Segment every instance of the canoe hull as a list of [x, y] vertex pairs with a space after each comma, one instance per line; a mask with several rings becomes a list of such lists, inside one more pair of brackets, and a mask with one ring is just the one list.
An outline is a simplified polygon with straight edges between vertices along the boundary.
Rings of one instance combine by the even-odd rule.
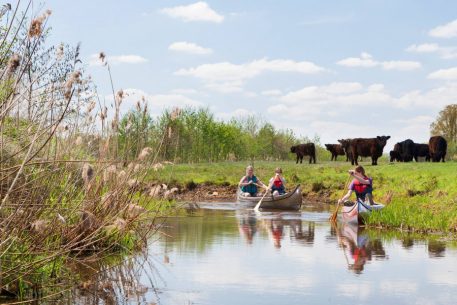
[[[299, 210], [301, 206], [302, 202], [302, 195], [301, 190], [298, 185], [294, 190], [283, 195], [276, 196], [268, 195], [263, 199], [261, 204], [259, 208], [263, 209], [288, 210]], [[237, 201], [243, 204], [247, 207], [255, 207], [258, 202], [263, 198], [261, 197], [250, 197], [242, 196], [239, 191], [237, 194]]]
[[370, 214], [374, 210], [381, 210], [385, 206], [382, 204], [376, 203], [372, 206], [363, 201], [357, 200], [356, 202], [352, 202], [352, 205], [345, 203], [342, 209], [342, 220], [347, 223], [354, 224], [363, 224], [365, 216]]

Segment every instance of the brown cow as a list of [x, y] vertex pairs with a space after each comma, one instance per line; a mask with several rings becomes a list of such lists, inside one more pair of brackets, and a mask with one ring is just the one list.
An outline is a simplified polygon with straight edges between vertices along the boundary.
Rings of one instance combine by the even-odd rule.
[[359, 156], [367, 157], [370, 156], [372, 160], [372, 165], [377, 165], [378, 158], [382, 156], [384, 146], [386, 145], [387, 141], [391, 136], [378, 136], [375, 138], [356, 138], [351, 140], [351, 146], [352, 154], [353, 158], [351, 163], [358, 165], [357, 161]]
[[339, 155], [343, 155], [344, 157], [345, 153], [344, 148], [339, 144], [325, 144], [326, 149], [332, 153], [331, 161], [337, 161], [337, 156]]
[[415, 161], [418, 162], [418, 157], [425, 157], [425, 161], [430, 162], [429, 144], [421, 144], [415, 143], [415, 147], [414, 156]]
[[301, 144], [294, 146], [291, 147], [291, 153], [295, 153], [297, 156], [296, 163], [298, 164], [299, 159], [301, 164], [304, 156], [307, 155], [310, 157], [309, 160], [310, 165], [312, 162], [316, 163], [316, 152], [314, 143], [308, 143], [306, 144]]
[[429, 143], [429, 148], [430, 156], [432, 160], [432, 162], [441, 162], [439, 161], [445, 162], [445, 158], [447, 151], [447, 141], [441, 136], [434, 136], [430, 138]]

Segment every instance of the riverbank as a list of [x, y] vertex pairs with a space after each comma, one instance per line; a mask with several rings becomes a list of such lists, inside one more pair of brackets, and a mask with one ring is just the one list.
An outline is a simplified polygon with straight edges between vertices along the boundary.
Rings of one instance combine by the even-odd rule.
[[[392, 163], [382, 160], [378, 166], [371, 166], [369, 162], [362, 162], [361, 165], [365, 166], [367, 174], [374, 178], [374, 194], [376, 202], [387, 203], [386, 208], [380, 213], [373, 214], [367, 221], [368, 225], [380, 227], [398, 228], [404, 230], [426, 232], [450, 232], [457, 231], [457, 185], [455, 181], [455, 174], [457, 170], [457, 163], [453, 162], [441, 163]], [[175, 186], [179, 189], [178, 200], [186, 200], [201, 201], [227, 199], [235, 200], [235, 191], [240, 178], [244, 173], [246, 162], [223, 162], [217, 163], [179, 164], [168, 166], [158, 171], [150, 171], [147, 177], [147, 181], [166, 183], [170, 188]], [[304, 201], [321, 202], [332, 204], [345, 192], [345, 184], [348, 178], [347, 171], [353, 167], [347, 162], [324, 162], [315, 165], [303, 164], [296, 164], [290, 161], [280, 162], [255, 162], [256, 175], [263, 181], [267, 181], [273, 174], [276, 167], [282, 168], [289, 187], [298, 184], [302, 186]]]

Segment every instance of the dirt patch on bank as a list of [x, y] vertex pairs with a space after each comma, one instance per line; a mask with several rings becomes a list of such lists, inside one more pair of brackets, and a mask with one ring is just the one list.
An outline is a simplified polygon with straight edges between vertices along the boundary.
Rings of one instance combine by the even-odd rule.
[[[166, 196], [166, 199], [173, 199], [179, 201], [198, 202], [205, 201], [209, 202], [224, 201], [232, 202], [236, 201], [236, 194], [238, 186], [226, 184], [222, 185], [207, 183], [199, 184], [194, 183], [185, 185], [174, 184], [166, 185], [166, 189], [171, 190], [175, 190], [171, 193], [165, 190], [161, 192], [162, 196]], [[331, 197], [332, 193], [328, 189], [323, 189], [318, 191], [303, 191], [303, 200], [309, 202], [330, 203], [332, 202]], [[149, 189], [159, 186], [164, 186], [164, 184], [157, 184], [150, 186]]]

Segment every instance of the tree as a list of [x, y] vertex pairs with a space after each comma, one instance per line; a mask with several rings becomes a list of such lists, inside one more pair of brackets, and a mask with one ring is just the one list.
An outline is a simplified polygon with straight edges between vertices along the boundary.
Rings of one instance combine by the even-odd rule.
[[439, 114], [436, 120], [430, 126], [432, 136], [439, 135], [445, 137], [448, 141], [453, 142], [457, 142], [457, 104], [452, 104], [446, 106]]

